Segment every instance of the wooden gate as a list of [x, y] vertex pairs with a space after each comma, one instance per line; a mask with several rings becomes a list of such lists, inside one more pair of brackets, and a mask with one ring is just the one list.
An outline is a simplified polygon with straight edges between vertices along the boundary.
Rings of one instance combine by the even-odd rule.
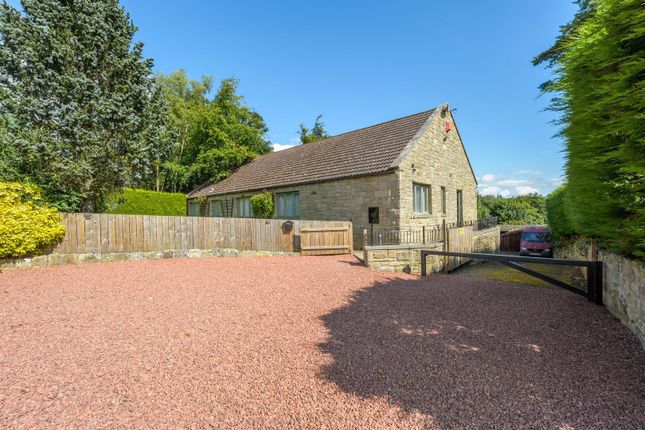
[[[444, 250], [450, 252], [471, 253], [473, 250], [473, 239], [474, 235], [472, 226], [465, 227], [447, 228], [446, 240], [444, 243]], [[446, 271], [451, 271], [470, 261], [470, 259], [462, 257], [451, 257], [445, 256], [445, 266]]]
[[353, 249], [353, 235], [351, 222], [333, 222], [331, 221], [322, 225], [319, 221], [315, 226], [303, 223], [301, 227], [301, 255], [322, 255], [345, 254], [351, 254]]

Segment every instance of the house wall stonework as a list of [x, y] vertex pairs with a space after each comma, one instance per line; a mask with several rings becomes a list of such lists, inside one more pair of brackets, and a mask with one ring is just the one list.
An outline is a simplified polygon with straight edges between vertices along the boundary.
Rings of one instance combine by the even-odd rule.
[[[363, 228], [368, 225], [368, 207], [379, 207], [379, 226], [397, 225], [399, 212], [398, 177], [395, 173], [384, 174], [301, 185], [269, 189], [275, 198], [276, 193], [299, 191], [300, 200], [300, 220], [318, 220], [349, 221], [353, 222], [354, 246], [358, 248], [362, 247], [363, 237]], [[249, 197], [258, 192], [247, 192], [210, 197], [209, 200], [217, 199], [233, 201], [242, 197]], [[238, 217], [237, 208], [233, 203], [232, 217]], [[278, 218], [276, 205], [275, 204], [273, 218]]]
[[[468, 221], [477, 219], [476, 181], [451, 113], [447, 111], [443, 117], [439, 111], [432, 118], [426, 129], [422, 131], [416, 142], [399, 166], [399, 184], [401, 199], [401, 216], [399, 221], [401, 225], [434, 225], [441, 224], [444, 219], [449, 222], [457, 222], [457, 190], [462, 190], [463, 202], [463, 220]], [[430, 200], [431, 214], [415, 214], [413, 210], [413, 183], [428, 185], [430, 190]], [[446, 213], [442, 214], [441, 205], [441, 187], [446, 187]], [[450, 123], [450, 131], [446, 132], [445, 123]]]
[[[457, 221], [457, 190], [462, 190], [463, 200], [463, 220], [468, 221], [477, 219], [476, 198], [476, 182], [450, 110], [438, 108], [413, 140], [399, 157], [398, 166], [388, 173], [302, 185], [290, 186], [268, 189], [274, 195], [281, 192], [298, 191], [300, 196], [300, 220], [327, 220], [352, 221], [355, 248], [360, 249], [363, 244], [363, 229], [369, 227], [368, 208], [379, 207], [379, 222], [375, 227], [393, 227], [413, 225], [439, 225], [445, 219], [448, 223]], [[428, 185], [431, 191], [431, 214], [413, 214], [413, 182]], [[232, 202], [236, 199], [252, 195], [261, 191], [212, 196], [208, 199], [226, 199]], [[446, 187], [446, 214], [441, 213], [441, 187]], [[232, 203], [232, 216], [237, 217], [237, 206]], [[450, 131], [446, 131], [445, 122], [450, 122]], [[207, 208], [202, 208], [202, 215], [208, 215]]]

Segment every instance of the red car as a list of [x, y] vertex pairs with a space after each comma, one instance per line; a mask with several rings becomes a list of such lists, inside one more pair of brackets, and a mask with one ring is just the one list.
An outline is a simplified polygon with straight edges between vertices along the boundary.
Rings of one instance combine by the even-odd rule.
[[552, 257], [552, 251], [550, 241], [550, 232], [548, 228], [543, 226], [526, 226], [522, 232], [520, 246], [520, 255], [546, 257]]

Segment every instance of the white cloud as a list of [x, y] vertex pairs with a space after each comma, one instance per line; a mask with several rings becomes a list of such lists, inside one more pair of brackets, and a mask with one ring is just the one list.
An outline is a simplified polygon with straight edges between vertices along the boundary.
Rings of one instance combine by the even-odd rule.
[[495, 185], [500, 186], [507, 186], [516, 187], [527, 184], [530, 182], [528, 180], [512, 179], [506, 179], [504, 180], [500, 180], [495, 182]]
[[486, 174], [482, 176], [482, 182], [489, 183], [495, 181], [496, 177], [495, 175], [491, 174]]
[[538, 189], [531, 186], [516, 186], [515, 189], [518, 195], [523, 195], [537, 193]]
[[511, 191], [495, 186], [484, 187], [480, 192], [480, 194], [485, 195], [491, 195], [495, 196], [500, 195], [504, 197], [509, 196]]
[[279, 151], [291, 148], [297, 145], [293, 144], [285, 144], [273, 143], [272, 146], [274, 151]]

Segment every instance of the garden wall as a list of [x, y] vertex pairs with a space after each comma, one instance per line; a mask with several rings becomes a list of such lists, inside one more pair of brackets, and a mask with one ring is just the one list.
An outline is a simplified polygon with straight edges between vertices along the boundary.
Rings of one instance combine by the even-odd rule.
[[[408, 245], [394, 245], [372, 246], [365, 247], [364, 254], [364, 261], [371, 268], [378, 271], [391, 272], [400, 272], [420, 274], [420, 250], [435, 250], [439, 251], [443, 250], [443, 240], [425, 245], [414, 244]], [[500, 238], [500, 230], [498, 226], [493, 228], [474, 232], [473, 245], [473, 252], [486, 253], [496, 252], [499, 250]], [[444, 267], [444, 257], [440, 256], [427, 256], [427, 268], [430, 273], [435, 273], [443, 271]]]
[[[635, 333], [645, 349], [645, 263], [611, 253], [600, 249], [597, 253], [597, 260], [603, 262], [603, 301], [608, 310]], [[593, 260], [594, 258], [591, 240], [587, 239], [579, 239], [557, 247], [555, 251], [555, 258], [586, 260]], [[584, 278], [586, 273], [583, 269], [581, 274]]]

